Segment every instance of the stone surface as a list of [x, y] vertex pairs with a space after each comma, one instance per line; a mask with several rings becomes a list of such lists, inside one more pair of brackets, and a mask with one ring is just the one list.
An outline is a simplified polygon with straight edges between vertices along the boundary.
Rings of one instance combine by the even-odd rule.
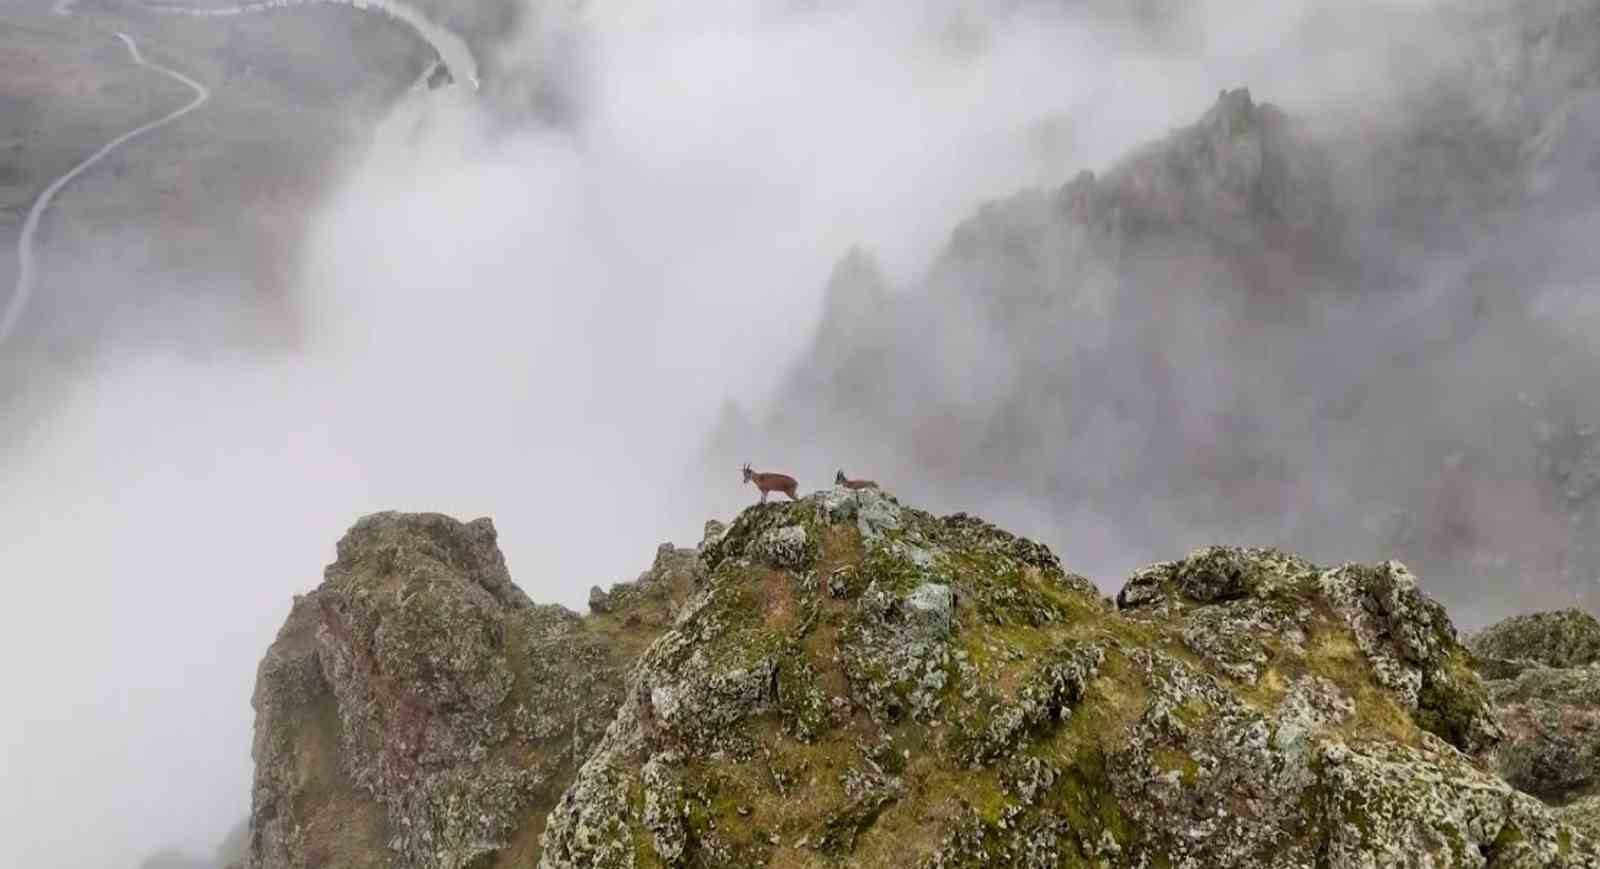
[[1583, 666], [1600, 663], [1600, 620], [1586, 612], [1574, 608], [1559, 611], [1514, 616], [1477, 633], [1467, 638], [1467, 645], [1479, 658], [1511, 663], [1521, 662], [1560, 668]]
[[618, 707], [631, 658], [668, 625], [700, 576], [697, 554], [664, 546], [653, 569], [636, 581], [601, 593], [602, 608], [587, 621], [559, 607], [534, 605], [510, 579], [489, 519], [464, 523], [436, 514], [381, 513], [361, 519], [339, 543], [338, 558], [317, 590], [296, 599], [287, 622], [260, 665], [255, 696], [255, 778], [248, 866], [264, 868], [324, 866], [477, 867], [508, 853], [536, 860], [544, 815], [565, 789]]
[[[381, 513], [352, 528], [320, 588], [299, 599], [261, 668], [250, 866], [663, 867], [848, 866], [1202, 867], [1555, 867], [1600, 865], [1585, 825], [1589, 802], [1553, 808], [1486, 770], [1522, 732], [1503, 728], [1448, 619], [1402, 564], [1319, 566], [1277, 551], [1215, 547], [1138, 571], [1112, 606], [1045, 547], [963, 514], [935, 517], [876, 490], [752, 506], [691, 551], [663, 544], [650, 572], [609, 590], [589, 617], [530, 603], [508, 579], [488, 522]], [[1569, 708], [1590, 697], [1581, 680], [1532, 684], [1538, 668], [1495, 690], [1503, 712], [1524, 693]]]
[[1600, 796], [1600, 660], [1600, 625], [1590, 614], [1572, 609], [1513, 617], [1479, 632], [1468, 640], [1480, 669], [1489, 679], [1489, 690], [1507, 737], [1493, 754], [1494, 767], [1501, 776], [1521, 790], [1557, 806], [1565, 806], [1563, 815], [1591, 832], [1600, 833], [1600, 815], [1593, 807]]

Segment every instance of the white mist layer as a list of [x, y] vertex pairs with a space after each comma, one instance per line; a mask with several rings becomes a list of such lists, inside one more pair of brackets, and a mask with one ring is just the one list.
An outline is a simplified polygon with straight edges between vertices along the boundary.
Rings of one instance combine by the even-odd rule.
[[[296, 594], [314, 587], [338, 537], [360, 514], [384, 508], [495, 517], [514, 577], [535, 599], [581, 605], [589, 586], [633, 578], [663, 539], [692, 545], [705, 517], [727, 517], [755, 497], [731, 466], [717, 479], [686, 479], [680, 470], [727, 396], [754, 410], [810, 338], [824, 282], [836, 258], [854, 243], [871, 247], [900, 281], [920, 272], [955, 223], [985, 199], [1096, 167], [1201, 112], [1219, 89], [1248, 83], [1265, 99], [1348, 100], [1366, 84], [1349, 79], [1351, 34], [1308, 52], [1308, 15], [1279, 4], [1207, 5], [1155, 46], [1124, 22], [1100, 25], [1023, 4], [995, 13], [978, 4], [726, 4], [683, 9], [611, 4], [569, 23], [582, 60], [574, 75], [581, 112], [574, 129], [501, 133], [452, 97], [389, 124], [313, 225], [298, 293], [307, 339], [294, 358], [264, 364], [108, 354], [91, 379], [37, 426], [21, 451], [0, 459], [6, 480], [0, 572], [13, 596], [0, 613], [7, 714], [0, 718], [0, 814], [28, 834], [0, 836], [0, 864], [84, 869], [133, 864], [144, 853], [174, 842], [203, 854], [248, 810], [253, 670]], [[835, 460], [818, 458], [792, 471], [807, 491], [827, 485]]]

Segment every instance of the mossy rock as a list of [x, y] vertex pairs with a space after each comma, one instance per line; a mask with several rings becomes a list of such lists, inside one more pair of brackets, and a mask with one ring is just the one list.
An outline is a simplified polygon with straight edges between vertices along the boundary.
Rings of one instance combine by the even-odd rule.
[[1508, 661], [1532, 661], [1547, 667], [1561, 668], [1586, 666], [1600, 662], [1600, 621], [1588, 613], [1574, 608], [1557, 611], [1514, 616], [1478, 632], [1467, 639], [1467, 646], [1481, 658]]
[[[527, 602], [505, 576], [488, 524], [389, 514], [362, 523], [322, 588], [301, 601], [263, 670], [261, 794], [256, 853], [272, 869], [312, 865], [307, 854], [341, 858], [339, 865], [494, 867], [1012, 866], [1016, 867], [1295, 866], [1587, 866], [1600, 858], [1586, 835], [1477, 765], [1489, 696], [1443, 612], [1398, 563], [1323, 568], [1274, 550], [1215, 547], [1137, 572], [1114, 607], [1044, 547], [969, 516], [935, 517], [879, 492], [831, 492], [750, 508], [691, 551], [664, 545], [646, 575], [602, 593], [605, 605], [587, 617]], [[1531, 669], [1517, 685], [1494, 686], [1501, 702], [1573, 704], [1587, 695], [1575, 680], [1538, 680]], [[305, 810], [349, 828], [344, 840]]]

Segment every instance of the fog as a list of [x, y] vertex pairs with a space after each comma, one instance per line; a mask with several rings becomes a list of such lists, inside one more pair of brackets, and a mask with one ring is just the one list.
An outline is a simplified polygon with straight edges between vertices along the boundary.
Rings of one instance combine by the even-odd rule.
[[[1400, 108], [1389, 82], [1425, 79], [1466, 49], [1424, 1], [1192, 3], [995, 3], [707, 2], [689, 4], [599, 3], [574, 10], [532, 9], [493, 51], [497, 99], [475, 99], [461, 87], [402, 100], [365, 147], [348, 155], [307, 218], [283, 296], [263, 308], [237, 306], [197, 285], [156, 293], [158, 306], [19, 322], [17, 340], [0, 350], [9, 389], [0, 394], [1, 574], [11, 595], [0, 617], [6, 716], [1, 716], [0, 864], [72, 868], [129, 865], [166, 844], [205, 855], [249, 809], [253, 670], [296, 595], [314, 587], [339, 535], [361, 514], [384, 508], [494, 517], [515, 580], [536, 599], [581, 607], [590, 587], [633, 578], [663, 539], [693, 545], [706, 518], [727, 519], [755, 496], [737, 477], [742, 460], [794, 472], [806, 490], [824, 487], [838, 464], [870, 477], [879, 471], [853, 462], [904, 451], [890, 439], [852, 444], [861, 420], [809, 419], [803, 440], [736, 457], [704, 451], [730, 400], [759, 427], [784, 418], [779, 396], [812, 349], [835, 261], [854, 245], [870, 250], [891, 296], [925, 278], [954, 228], [983, 202], [1028, 187], [1054, 187], [1198, 117], [1222, 89], [1241, 86], [1311, 119], [1358, 111], [1370, 122]], [[1064, 550], [1067, 563], [1114, 590], [1117, 569], [1151, 553], [1182, 554], [1181, 516], [1131, 529], [1103, 504], [1043, 504], [1041, 492], [968, 478], [950, 484], [903, 471], [901, 494], [942, 509], [981, 509]], [[896, 335], [894, 341], [933, 340], [964, 362], [962, 392], [1027, 380], [994, 332]], [[118, 275], [126, 254], [153, 242], [124, 231], [87, 250], [77, 274]], [[64, 361], [50, 350], [76, 321], [97, 331], [91, 351]], [[199, 352], [173, 334], [228, 324], [226, 346]], [[516, 94], [560, 92], [569, 112], [516, 111]], [[92, 299], [43, 275], [36, 292]], [[1550, 297], [1558, 321], [1584, 299]]]

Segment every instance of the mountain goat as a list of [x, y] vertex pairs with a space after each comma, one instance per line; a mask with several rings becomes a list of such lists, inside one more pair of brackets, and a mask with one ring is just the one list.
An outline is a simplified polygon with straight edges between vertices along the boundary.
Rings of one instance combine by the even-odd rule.
[[852, 480], [847, 477], [841, 468], [836, 474], [835, 483], [851, 490], [869, 489], [876, 489], [880, 488], [876, 482], [869, 480]]
[[772, 492], [780, 492], [787, 495], [792, 500], [798, 500], [797, 493], [798, 482], [792, 477], [784, 474], [752, 471], [750, 466], [747, 462], [742, 468], [743, 480], [754, 484], [761, 493], [760, 503], [765, 503], [768, 494]]

